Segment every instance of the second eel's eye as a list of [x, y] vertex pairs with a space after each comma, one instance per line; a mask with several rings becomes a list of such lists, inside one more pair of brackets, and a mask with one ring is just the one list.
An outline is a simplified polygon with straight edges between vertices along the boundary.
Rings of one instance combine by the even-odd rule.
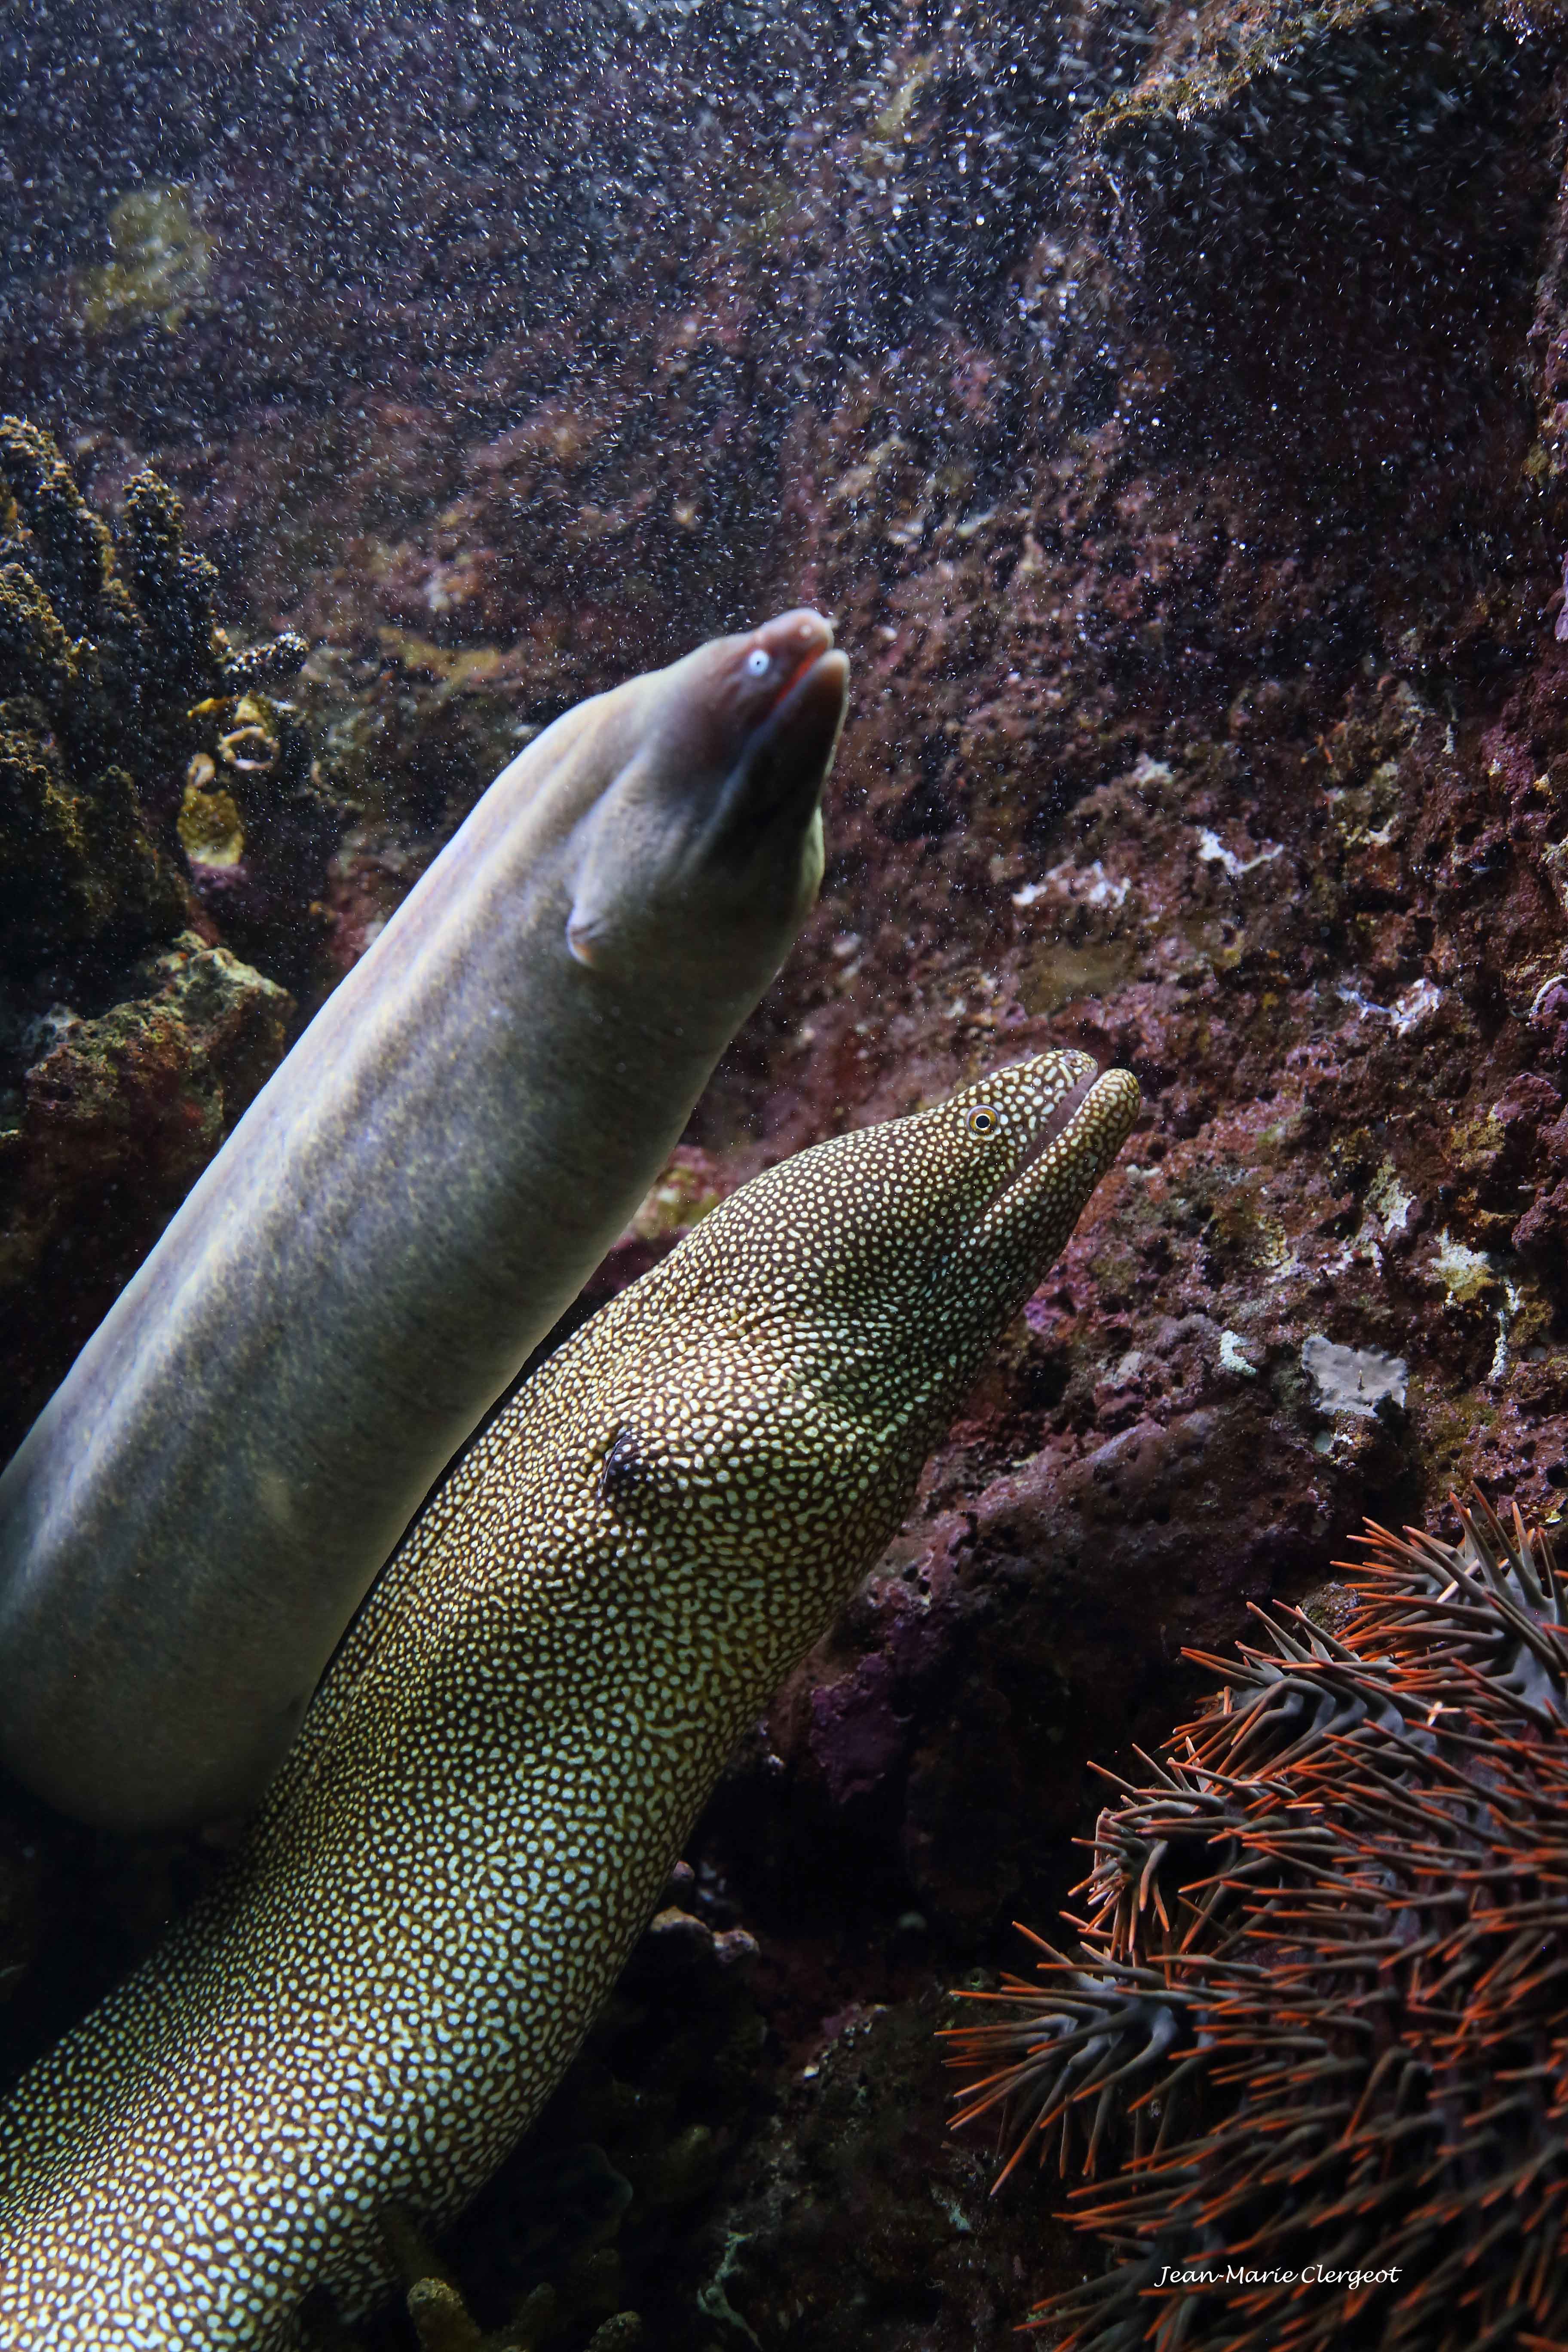
[[998, 1115], [992, 1108], [983, 1105], [972, 1107], [967, 1116], [966, 1124], [967, 1131], [975, 1137], [987, 1138], [996, 1133], [1001, 1126]]
[[747, 676], [759, 679], [766, 676], [771, 667], [770, 656], [761, 647], [756, 647], [746, 657], [744, 667]]
[[688, 1464], [671, 1451], [657, 1431], [623, 1423], [602, 1457], [597, 1482], [599, 1496], [624, 1525], [641, 1524], [680, 1509], [689, 1489]]
[[617, 1433], [603, 1459], [599, 1481], [600, 1496], [613, 1504], [630, 1505], [648, 1486], [647, 1467], [635, 1432], [624, 1426]]

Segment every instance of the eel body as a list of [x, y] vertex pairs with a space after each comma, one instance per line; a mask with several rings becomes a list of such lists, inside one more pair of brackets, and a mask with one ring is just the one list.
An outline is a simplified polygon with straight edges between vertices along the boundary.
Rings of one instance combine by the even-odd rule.
[[505, 769], [248, 1110], [46, 1408], [0, 1483], [0, 1760], [62, 1811], [125, 1827], [221, 1818], [252, 1806], [286, 1748], [334, 1645], [431, 1486], [604, 1255], [659, 1171], [721, 1050], [778, 969], [821, 878], [820, 793], [843, 714], [847, 667], [822, 616], [798, 609], [572, 709]]
[[352, 2317], [386, 2287], [376, 2215], [393, 2205], [437, 2225], [456, 2212], [518, 2138], [563, 2071], [654, 1903], [731, 1745], [903, 1521], [922, 1465], [1002, 1331], [1042, 1277], [1133, 1121], [1134, 1081], [1067, 1052], [1010, 1066], [930, 1111], [828, 1140], [757, 1178], [712, 1212], [660, 1266], [610, 1303], [519, 1390], [440, 1487], [351, 1628], [231, 1875], [139, 1973], [22, 2081], [0, 2116], [0, 2346], [64, 2352], [269, 2352], [295, 2343], [300, 2298], [319, 2285]]

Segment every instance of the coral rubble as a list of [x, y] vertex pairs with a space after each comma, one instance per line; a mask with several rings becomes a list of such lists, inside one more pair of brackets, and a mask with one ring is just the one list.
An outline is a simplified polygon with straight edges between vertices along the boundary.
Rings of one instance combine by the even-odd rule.
[[211, 243], [191, 215], [185, 193], [178, 187], [151, 184], [130, 191], [110, 208], [108, 226], [112, 259], [83, 273], [78, 291], [82, 327], [89, 338], [131, 331], [153, 319], [171, 331], [181, 326], [205, 289], [210, 267]]
[[0, 698], [0, 772], [5, 785], [5, 834], [0, 845], [0, 908], [6, 960], [34, 960], [64, 945], [141, 943], [177, 928], [185, 906], [178, 878], [149, 830], [127, 757], [146, 680], [137, 658], [150, 644], [144, 625], [115, 569], [108, 529], [85, 503], [52, 443], [17, 418], [0, 421], [0, 467], [13, 527], [0, 551], [0, 657], [5, 664]]

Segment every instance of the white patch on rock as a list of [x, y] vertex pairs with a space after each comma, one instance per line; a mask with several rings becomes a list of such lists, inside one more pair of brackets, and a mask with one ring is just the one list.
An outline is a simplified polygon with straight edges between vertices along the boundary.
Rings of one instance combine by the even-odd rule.
[[1244, 1342], [1240, 1335], [1227, 1328], [1222, 1332], [1219, 1357], [1220, 1368], [1248, 1379], [1257, 1378], [1258, 1369], [1243, 1352]]
[[1395, 1000], [1391, 1015], [1396, 1034], [1403, 1035], [1424, 1024], [1443, 1003], [1444, 992], [1429, 981], [1423, 979], [1405, 991]]
[[1100, 860], [1081, 868], [1068, 860], [1047, 872], [1041, 882], [1026, 884], [1011, 895], [1016, 908], [1026, 908], [1043, 897], [1053, 893], [1087, 906], [1122, 906], [1132, 886], [1128, 879], [1108, 876]]
[[1545, 845], [1541, 853], [1541, 860], [1563, 915], [1568, 918], [1568, 844]]
[[1415, 1196], [1402, 1186], [1392, 1160], [1384, 1160], [1366, 1193], [1366, 1206], [1380, 1221], [1384, 1237], [1405, 1231], [1410, 1210], [1415, 1206]]
[[1499, 1332], [1487, 1380], [1494, 1385], [1504, 1379], [1510, 1360], [1510, 1338], [1512, 1320], [1520, 1308], [1522, 1294], [1490, 1255], [1471, 1248], [1444, 1229], [1426, 1271], [1428, 1279], [1447, 1289], [1449, 1303], [1458, 1307], [1488, 1304], [1500, 1289], [1502, 1298], [1491, 1307]]
[[1215, 832], [1206, 826], [1198, 831], [1199, 856], [1202, 862], [1219, 865], [1232, 878], [1237, 878], [1279, 858], [1284, 853], [1280, 845], [1269, 845], [1250, 859], [1241, 859], [1223, 844]]
[[1341, 1000], [1352, 1006], [1362, 1016], [1391, 1020], [1396, 1034], [1403, 1035], [1423, 1025], [1444, 1002], [1444, 992], [1425, 978], [1403, 992], [1389, 1008], [1366, 998], [1352, 986], [1341, 984], [1336, 992]]
[[1510, 1338], [1511, 1322], [1521, 1303], [1522, 1295], [1516, 1284], [1505, 1276], [1503, 1280], [1504, 1300], [1496, 1310], [1498, 1336], [1488, 1377], [1490, 1383], [1501, 1382], [1506, 1374], [1510, 1360]]
[[23, 1022], [18, 1032], [22, 1055], [28, 1064], [42, 1058], [73, 1031], [82, 1025], [81, 1017], [68, 1004], [58, 1001], [39, 1013]]
[[1408, 1370], [1406, 1360], [1372, 1349], [1360, 1349], [1334, 1343], [1322, 1334], [1312, 1334], [1303, 1342], [1301, 1360], [1317, 1391], [1320, 1406], [1328, 1412], [1373, 1415], [1379, 1403], [1387, 1400], [1403, 1408], [1405, 1402]]
[[1499, 1286], [1499, 1272], [1489, 1255], [1470, 1248], [1445, 1229], [1440, 1234], [1428, 1270], [1428, 1277], [1445, 1288], [1456, 1305], [1478, 1301]]

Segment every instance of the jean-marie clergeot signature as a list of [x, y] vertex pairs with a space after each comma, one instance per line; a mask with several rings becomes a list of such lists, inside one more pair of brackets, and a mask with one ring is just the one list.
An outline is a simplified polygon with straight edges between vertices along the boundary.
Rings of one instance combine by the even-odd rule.
[[1368, 2285], [1397, 2283], [1402, 2274], [1402, 2265], [1374, 2270], [1346, 2270], [1309, 2263], [1299, 2271], [1288, 2269], [1256, 2269], [1238, 2264], [1227, 2264], [1226, 2268], [1163, 2265], [1158, 2284], [1175, 2286], [1303, 2284], [1340, 2285], [1353, 2292]]

